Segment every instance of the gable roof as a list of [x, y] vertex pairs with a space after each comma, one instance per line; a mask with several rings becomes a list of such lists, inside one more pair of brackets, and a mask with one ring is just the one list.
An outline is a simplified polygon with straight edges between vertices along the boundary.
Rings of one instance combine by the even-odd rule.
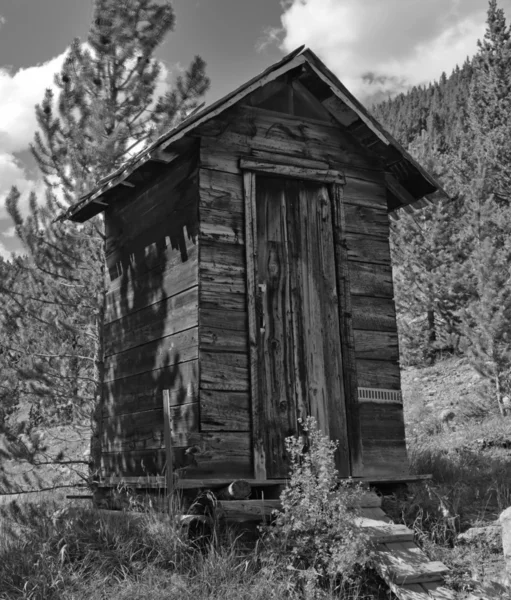
[[97, 186], [68, 209], [60, 218], [82, 222], [104, 210], [112, 196], [111, 192], [118, 186], [135, 187], [128, 179], [148, 163], [169, 163], [176, 157], [170, 153], [197, 128], [204, 123], [216, 117], [256, 90], [297, 68], [301, 67], [304, 81], [336, 121], [351, 133], [363, 147], [377, 156], [384, 163], [386, 184], [390, 192], [389, 213], [400, 207], [410, 210], [421, 207], [440, 196], [446, 196], [439, 183], [416, 162], [406, 151], [377, 121], [312, 51], [302, 46], [289, 54], [257, 76], [209, 106], [196, 111], [176, 127], [164, 134], [139, 154], [125, 162], [123, 166], [98, 182]]

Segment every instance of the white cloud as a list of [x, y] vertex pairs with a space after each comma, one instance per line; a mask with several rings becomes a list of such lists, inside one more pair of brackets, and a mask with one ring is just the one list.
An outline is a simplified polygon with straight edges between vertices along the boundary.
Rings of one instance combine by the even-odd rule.
[[[23, 214], [27, 214], [28, 210], [29, 194], [33, 189], [42, 201], [44, 198], [44, 185], [42, 180], [33, 180], [29, 178], [23, 165], [11, 154], [0, 151], [0, 220], [7, 218], [7, 211], [5, 205], [5, 200], [12, 186], [16, 186], [21, 193], [20, 204], [20, 208]], [[4, 236], [7, 233], [3, 232]]]
[[7, 250], [7, 249], [0, 240], [0, 257], [1, 257], [6, 260], [10, 260], [11, 258], [11, 252]]
[[13, 225], [3, 232], [2, 233], [3, 236], [7, 238], [14, 238], [16, 235], [16, 229], [14, 225]]
[[13, 72], [5, 68], [0, 68], [0, 152], [17, 152], [27, 148], [32, 139], [37, 126], [35, 112], [35, 105], [41, 102], [46, 88], [53, 87], [54, 74], [60, 70], [66, 53], [64, 53], [45, 63]]
[[315, 51], [340, 78], [348, 88], [363, 99], [378, 93], [393, 93], [404, 90], [408, 87], [438, 79], [443, 70], [449, 74], [454, 67], [476, 52], [478, 39], [484, 34], [487, 3], [480, 0], [386, 0], [285, 0], [282, 4], [283, 12], [281, 16], [281, 47], [286, 53], [303, 44]]

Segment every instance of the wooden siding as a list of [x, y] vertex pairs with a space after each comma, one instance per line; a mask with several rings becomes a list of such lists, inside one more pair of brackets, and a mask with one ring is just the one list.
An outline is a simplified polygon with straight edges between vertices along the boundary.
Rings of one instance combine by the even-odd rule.
[[[181, 449], [199, 441], [198, 360], [198, 182], [196, 154], [181, 158], [167, 168], [166, 173], [144, 189], [126, 193], [126, 198], [106, 210], [106, 245], [109, 285], [106, 304], [105, 345], [105, 382], [100, 433], [103, 473], [108, 475], [161, 474], [164, 460], [163, 390], [169, 390], [171, 410], [176, 425], [172, 433], [172, 444]], [[184, 461], [184, 450], [177, 454]]]
[[[400, 389], [397, 338], [388, 234], [389, 230], [383, 169], [348, 135], [336, 127], [250, 107], [237, 106], [202, 126], [199, 131], [201, 138], [199, 185], [200, 190], [199, 275], [199, 329], [200, 393], [204, 392], [206, 410], [200, 409], [200, 431], [246, 432], [246, 440], [250, 439], [249, 371], [245, 252], [243, 179], [239, 164], [240, 156], [268, 159], [287, 164], [298, 158], [310, 168], [337, 169], [346, 175], [343, 192], [349, 277], [351, 286], [351, 304], [358, 386], [391, 389]], [[360, 412], [365, 474], [407, 472], [402, 407], [389, 411], [387, 419], [375, 419], [375, 411], [384, 409], [365, 404]]]
[[[346, 238], [351, 286], [351, 299], [358, 387], [400, 390], [399, 356], [389, 241], [389, 228], [386, 203], [386, 192], [383, 179], [369, 182], [356, 177], [347, 177], [344, 195], [346, 226]], [[402, 404], [382, 404], [363, 402], [359, 407], [365, 476], [404, 475], [408, 472]]]

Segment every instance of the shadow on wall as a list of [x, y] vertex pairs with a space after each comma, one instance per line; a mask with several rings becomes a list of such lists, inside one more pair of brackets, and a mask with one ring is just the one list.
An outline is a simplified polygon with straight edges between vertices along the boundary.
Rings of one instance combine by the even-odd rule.
[[[107, 245], [107, 264], [110, 280], [105, 323], [105, 381], [101, 436], [103, 475], [130, 476], [161, 475], [166, 461], [163, 425], [163, 390], [169, 390], [175, 423], [173, 443], [177, 448], [189, 445], [190, 435], [198, 431], [197, 375], [198, 365], [198, 341], [197, 336], [198, 314], [198, 200], [197, 173], [193, 157], [188, 157], [173, 165], [165, 167], [165, 174], [153, 180], [146, 189], [118, 202], [106, 217]], [[184, 451], [176, 452], [178, 460]]]

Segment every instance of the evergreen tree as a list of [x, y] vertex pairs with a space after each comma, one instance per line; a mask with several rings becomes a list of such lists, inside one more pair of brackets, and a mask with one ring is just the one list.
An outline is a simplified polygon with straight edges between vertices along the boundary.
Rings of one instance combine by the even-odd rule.
[[507, 25], [503, 11], [494, 0], [489, 1], [486, 32], [474, 61], [475, 75], [472, 82], [469, 103], [470, 134], [462, 148], [461, 187], [465, 195], [465, 215], [463, 231], [466, 246], [471, 248], [469, 289], [470, 300], [462, 313], [467, 344], [466, 350], [473, 366], [491, 382], [497, 404], [503, 413], [502, 397], [511, 392], [511, 178], [509, 171], [511, 160], [511, 30]]
[[[19, 209], [19, 193], [14, 187], [7, 200], [7, 207], [29, 258], [18, 265], [25, 271], [23, 292], [31, 301], [18, 303], [12, 292], [2, 321], [12, 328], [12, 351], [18, 357], [23, 356], [23, 368], [11, 362], [22, 380], [22, 394], [32, 405], [41, 407], [32, 423], [72, 420], [100, 405], [103, 376], [103, 349], [102, 326], [105, 306], [104, 235], [100, 217], [78, 227], [68, 222], [54, 224], [56, 217], [104, 176], [120, 166], [133, 154], [196, 107], [209, 84], [202, 58], [196, 57], [185, 74], [177, 79], [172, 89], [157, 97], [157, 87], [161, 82], [162, 66], [154, 57], [154, 52], [174, 26], [174, 14], [170, 2], [154, 0], [95, 0], [91, 28], [85, 45], [76, 39], [72, 44], [61, 71], [55, 78], [58, 93], [47, 90], [42, 103], [36, 107], [39, 130], [36, 134], [32, 150], [46, 183], [46, 197], [43, 205], [32, 194], [29, 217], [23, 218]], [[98, 465], [96, 432], [91, 446], [93, 463]]]

